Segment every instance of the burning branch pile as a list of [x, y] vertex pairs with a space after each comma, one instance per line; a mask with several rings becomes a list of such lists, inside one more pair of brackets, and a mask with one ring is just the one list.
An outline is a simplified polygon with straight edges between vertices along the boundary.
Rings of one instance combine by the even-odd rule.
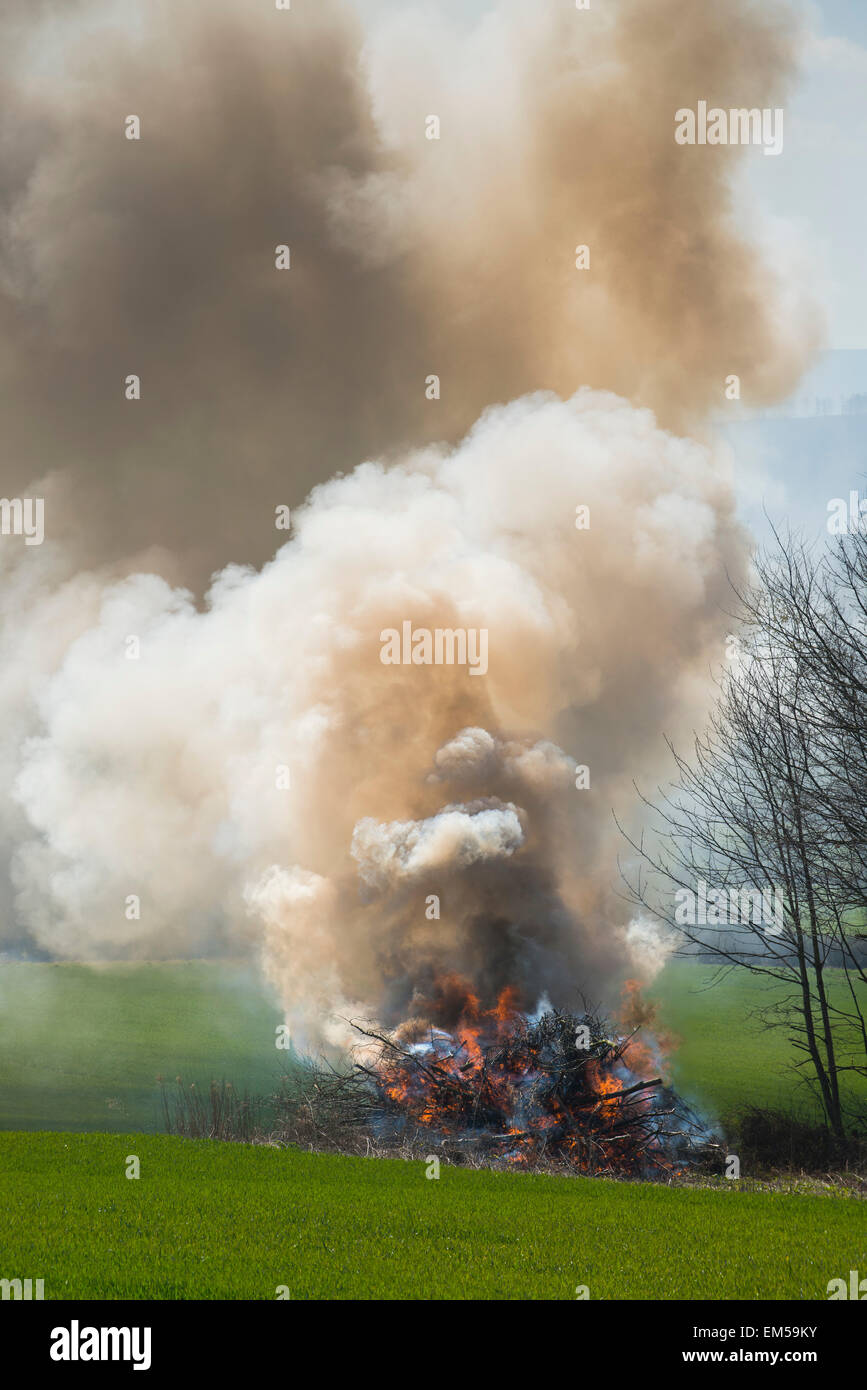
[[659, 1076], [647, 1075], [652, 1052], [635, 1034], [617, 1037], [593, 1013], [574, 1014], [553, 1009], [531, 1018], [514, 1011], [504, 996], [494, 1010], [481, 1011], [471, 995], [466, 1016], [452, 1032], [428, 1024], [423, 1033], [418, 1025], [389, 1033], [355, 1025], [364, 1042], [350, 1072], [313, 1072], [292, 1106], [296, 1117], [306, 1108], [308, 1123], [335, 1142], [338, 1135], [364, 1135], [375, 1150], [426, 1154], [433, 1149], [452, 1161], [554, 1168], [619, 1177], [674, 1176], [698, 1164], [709, 1166], [719, 1155], [710, 1133]]

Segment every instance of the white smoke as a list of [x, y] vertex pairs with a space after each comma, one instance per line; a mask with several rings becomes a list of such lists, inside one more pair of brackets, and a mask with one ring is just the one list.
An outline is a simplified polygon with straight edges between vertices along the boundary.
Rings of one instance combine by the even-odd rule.
[[[702, 446], [658, 430], [651, 414], [608, 394], [581, 390], [568, 402], [542, 393], [487, 412], [459, 448], [420, 450], [388, 468], [371, 461], [317, 489], [295, 517], [293, 537], [261, 571], [231, 565], [217, 576], [200, 610], [190, 595], [147, 573], [107, 584], [85, 574], [28, 595], [28, 624], [8, 612], [2, 638], [6, 723], [1, 755], [13, 788], [5, 822], [18, 915], [41, 950], [80, 957], [173, 955], [229, 945], [258, 945], [288, 1009], [329, 1016], [349, 1001], [374, 1011], [403, 1008], [441, 965], [461, 966], [484, 988], [516, 970], [529, 993], [601, 984], [625, 964], [622, 904], [612, 896], [615, 842], [610, 807], [629, 815], [632, 778], [654, 771], [663, 732], [697, 716], [706, 697], [705, 674], [722, 635], [726, 571], [737, 572], [745, 550], [718, 461]], [[378, 634], [403, 622], [489, 629], [490, 666], [481, 680], [459, 666], [384, 666]], [[426, 894], [442, 897], [442, 918], [425, 920]], [[590, 789], [574, 786], [578, 764], [590, 768]], [[577, 507], [589, 507], [590, 529], [575, 528]], [[140, 917], [126, 913], [131, 894], [140, 900]], [[11, 577], [20, 588], [29, 551]]]
[[365, 882], [379, 887], [402, 879], [412, 879], [439, 869], [465, 868], [477, 862], [511, 856], [523, 845], [525, 837], [518, 808], [511, 804], [505, 805], [480, 803], [468, 806], [450, 804], [433, 816], [419, 821], [398, 821], [384, 824], [365, 817], [355, 825], [351, 845], [351, 853]]

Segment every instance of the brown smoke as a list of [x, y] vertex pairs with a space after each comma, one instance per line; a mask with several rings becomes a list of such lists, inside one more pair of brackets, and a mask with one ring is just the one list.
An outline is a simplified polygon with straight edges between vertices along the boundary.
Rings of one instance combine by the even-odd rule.
[[[763, 401], [793, 383], [806, 340], [778, 322], [773, 265], [750, 244], [728, 189], [740, 150], [678, 147], [673, 112], [702, 98], [729, 106], [780, 105], [796, 48], [790, 12], [771, 3], [621, 0], [580, 13], [564, 5], [502, 5], [460, 39], [444, 21], [404, 13], [369, 45], [349, 9], [335, 0], [297, 0], [286, 13], [244, 0], [152, 0], [146, 7], [22, 2], [4, 6], [0, 238], [0, 396], [4, 416], [6, 494], [19, 495], [50, 473], [73, 478], [52, 509], [51, 532], [74, 546], [80, 563], [123, 562], [149, 547], [164, 547], [166, 572], [198, 585], [228, 559], [261, 563], [274, 551], [274, 506], [299, 503], [312, 485], [364, 458], [390, 455], [427, 440], [458, 441], [486, 406], [544, 388], [568, 397], [580, 384], [610, 389], [654, 410], [662, 425], [694, 429], [736, 372], [750, 401]], [[291, 245], [292, 270], [275, 270], [276, 245]], [[575, 270], [576, 245], [591, 246], [591, 271]], [[124, 399], [124, 379], [140, 375], [142, 400]], [[128, 114], [141, 117], [141, 141], [123, 137]], [[426, 400], [425, 379], [440, 376], [442, 399]], [[430, 113], [441, 119], [440, 141], [424, 138]]]
[[[510, 983], [527, 1003], [602, 991], [631, 965], [629, 924], [615, 892], [613, 805], [629, 818], [633, 780], [656, 773], [662, 738], [702, 716], [708, 667], [720, 650], [727, 579], [747, 555], [721, 461], [697, 437], [732, 372], [754, 402], [789, 388], [813, 343], [813, 324], [745, 233], [730, 187], [738, 160], [758, 152], [676, 146], [673, 112], [703, 99], [726, 106], [780, 106], [795, 54], [790, 15], [773, 5], [625, 1], [591, 10], [503, 4], [459, 40], [441, 20], [401, 15], [369, 40], [333, 0], [296, 0], [288, 13], [228, 0], [174, 0], [106, 19], [97, 5], [11, 7], [0, 25], [4, 86], [0, 159], [0, 392], [7, 410], [5, 495], [46, 495], [46, 544], [28, 549], [4, 537], [5, 619], [0, 640], [0, 770], [10, 795], [2, 814], [11, 889], [7, 934], [53, 954], [137, 957], [261, 942], [267, 970], [306, 1040], [340, 1039], [333, 1016], [360, 1008], [392, 1021], [409, 1015], [447, 969], [466, 973], [486, 998]], [[383, 665], [381, 633], [412, 626], [487, 630], [490, 666]], [[291, 542], [273, 526], [275, 506], [298, 503]], [[141, 376], [142, 400], [124, 400], [126, 374]], [[123, 138], [126, 115], [141, 117], [141, 141]], [[279, 243], [291, 245], [292, 270], [274, 269]], [[590, 245], [591, 270], [575, 269], [575, 245]], [[440, 117], [440, 141], [424, 139], [428, 115]], [[442, 399], [425, 398], [429, 375], [441, 377]], [[140, 659], [124, 659], [130, 633], [141, 639]], [[579, 505], [590, 506], [590, 530], [574, 527]], [[576, 766], [590, 767], [590, 788], [576, 789]], [[202, 579], [224, 565], [204, 603]]]

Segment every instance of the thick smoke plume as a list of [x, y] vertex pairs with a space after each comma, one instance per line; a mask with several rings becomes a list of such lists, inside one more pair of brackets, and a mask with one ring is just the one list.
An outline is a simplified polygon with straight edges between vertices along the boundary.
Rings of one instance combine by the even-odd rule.
[[[264, 933], [267, 965], [291, 1010], [317, 1017], [362, 1006], [404, 1017], [447, 970], [467, 975], [485, 997], [514, 984], [526, 1002], [600, 990], [626, 962], [623, 903], [613, 895], [611, 806], [632, 802], [631, 779], [651, 769], [660, 729], [677, 727], [699, 709], [703, 670], [719, 640], [726, 570], [737, 572], [742, 551], [726, 488], [704, 448], [658, 430], [651, 415], [606, 394], [579, 392], [570, 402], [537, 395], [488, 412], [455, 452], [429, 447], [390, 468], [371, 462], [317, 489], [295, 518], [296, 534], [260, 572], [230, 566], [217, 577], [204, 609], [154, 576], [138, 575], [100, 590], [82, 576], [36, 613], [50, 644], [65, 607], [83, 627], [39, 686], [40, 730], [20, 752], [14, 796], [26, 825], [12, 865], [20, 909], [41, 947], [60, 954], [173, 954], [194, 948], [218, 929], [237, 934], [243, 899], [252, 913], [245, 930]], [[467, 665], [383, 665], [381, 633], [407, 620], [417, 629], [488, 629], [488, 673], [475, 679]], [[13, 669], [19, 671], [35, 638], [21, 629]], [[141, 898], [141, 919], [126, 920], [123, 904], [131, 893]], [[123, 657], [129, 634], [140, 638], [139, 660]], [[578, 505], [589, 507], [590, 529], [575, 529]], [[576, 763], [589, 769], [589, 787], [576, 788]], [[429, 896], [440, 898], [440, 920], [425, 915]]]
[[[467, 34], [407, 5], [369, 43], [349, 8], [332, 0], [295, 0], [290, 12], [241, 0], [149, 0], [148, 5], [6, 0], [0, 20], [0, 388], [4, 407], [4, 488], [10, 497], [58, 474], [75, 479], [51, 508], [51, 526], [88, 565], [156, 548], [172, 551], [173, 574], [198, 585], [228, 559], [261, 563], [274, 552], [273, 508], [300, 502], [311, 486], [366, 459], [442, 438], [457, 443], [486, 406], [544, 388], [568, 398], [581, 384], [607, 389], [653, 409], [666, 428], [695, 429], [729, 373], [739, 373], [750, 401], [766, 400], [793, 382], [805, 336], [778, 315], [782, 267], [751, 245], [729, 191], [739, 149], [684, 148], [674, 142], [674, 111], [702, 99], [728, 106], [780, 106], [793, 59], [792, 15], [769, 3], [620, 0], [580, 14], [567, 4], [504, 4]], [[142, 400], [125, 401], [123, 383], [129, 372], [141, 377]], [[291, 246], [292, 270], [275, 271], [276, 245]], [[591, 246], [590, 272], [575, 270], [576, 245]], [[126, 115], [140, 116], [141, 140], [123, 138]], [[425, 400], [429, 374], [442, 378], [441, 401]], [[424, 138], [427, 115], [440, 116], [440, 141]]]
[[[769, 4], [620, 3], [591, 10], [504, 4], [459, 36], [432, 12], [405, 12], [371, 36], [332, 0], [295, 0], [290, 12], [225, 0], [160, 0], [146, 7], [7, 3], [0, 25], [0, 395], [5, 413], [4, 495], [46, 497], [45, 545], [2, 538], [4, 624], [0, 641], [7, 942], [74, 957], [144, 956], [259, 945], [289, 1011], [317, 1041], [336, 1015], [360, 1007], [395, 1020], [422, 1008], [448, 1016], [443, 977], [463, 972], [485, 996], [510, 983], [525, 999], [604, 990], [629, 962], [623, 905], [613, 894], [611, 805], [629, 813], [632, 779], [655, 771], [661, 737], [701, 714], [708, 664], [719, 651], [727, 579], [746, 555], [721, 462], [696, 437], [731, 372], [757, 402], [792, 385], [815, 329], [744, 232], [730, 190], [739, 150], [677, 147], [673, 111], [702, 99], [728, 106], [781, 106], [796, 52], [790, 13]], [[474, 679], [466, 666], [383, 665], [380, 633], [412, 626], [487, 630], [488, 671]], [[293, 536], [276, 555], [275, 507], [293, 504]], [[141, 376], [142, 400], [124, 400], [126, 374]], [[292, 270], [275, 270], [274, 248], [291, 245]], [[591, 271], [575, 270], [577, 243], [591, 246]], [[141, 117], [141, 141], [123, 138], [128, 114]], [[429, 114], [440, 117], [440, 140], [424, 139]], [[577, 506], [590, 507], [590, 530], [575, 529]], [[441, 378], [441, 400], [425, 397], [430, 374]], [[590, 788], [576, 789], [576, 764], [589, 767]]]

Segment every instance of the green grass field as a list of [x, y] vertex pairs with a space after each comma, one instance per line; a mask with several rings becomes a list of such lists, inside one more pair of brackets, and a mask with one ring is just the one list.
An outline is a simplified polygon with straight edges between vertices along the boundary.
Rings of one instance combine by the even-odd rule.
[[[165, 1137], [35, 1133], [0, 1135], [0, 1267], [5, 1277], [44, 1278], [46, 1298], [214, 1298], [273, 1299], [282, 1285], [293, 1299], [574, 1299], [581, 1284], [593, 1299], [826, 1298], [828, 1280], [867, 1266], [867, 1207], [859, 1201], [806, 1195], [675, 1189], [661, 1186], [442, 1168], [439, 1180], [426, 1179], [424, 1163], [356, 1159]], [[127, 1155], [141, 1159], [141, 1178], [125, 1177]]]
[[[223, 1078], [260, 1095], [271, 1092], [286, 1061], [274, 1044], [279, 1014], [250, 971], [230, 963], [184, 962], [142, 965], [4, 964], [0, 967], [0, 1244], [0, 1277], [44, 1278], [47, 1298], [274, 1298], [280, 1285], [294, 1298], [439, 1298], [572, 1299], [584, 1284], [593, 1299], [825, 1298], [828, 1280], [867, 1266], [867, 1207], [843, 1196], [747, 1190], [723, 1181], [703, 1190], [443, 1168], [439, 1180], [427, 1180], [423, 1164], [314, 1155], [254, 1146], [185, 1141], [163, 1135], [158, 1075], [203, 1086]], [[788, 1069], [793, 1053], [782, 1034], [761, 1035], [748, 1014], [759, 1000], [749, 979], [707, 991], [707, 972], [686, 962], [670, 965], [655, 986], [664, 1024], [682, 1039], [672, 1061], [675, 1084], [714, 1119], [732, 1116], [749, 1103], [808, 1106]], [[141, 1178], [126, 1178], [126, 1158], [133, 1153], [141, 1160]]]
[[223, 962], [190, 961], [177, 963], [100, 965], [15, 963], [0, 965], [0, 1129], [129, 1130], [162, 1131], [163, 1125], [158, 1075], [200, 1084], [225, 1079], [263, 1095], [272, 1092], [285, 1054], [275, 1049], [275, 1027], [281, 1017], [248, 969]]
[[[739, 1115], [748, 1104], [793, 1111], [815, 1121], [821, 1120], [821, 1106], [791, 1068], [798, 1055], [784, 1031], [764, 1029], [755, 1012], [779, 996], [779, 986], [739, 971], [712, 985], [718, 972], [686, 961], [670, 962], [649, 991], [660, 1003], [660, 1019], [677, 1037], [677, 1045], [671, 1056], [671, 1076], [679, 1091], [713, 1120], [725, 1122]], [[842, 1089], [851, 1111], [867, 1118], [867, 1078], [857, 1078], [844, 1082]], [[830, 996], [845, 1005], [845, 984], [840, 971], [828, 971]]]
[[[157, 1075], [202, 1085], [224, 1079], [260, 1095], [272, 1092], [287, 1055], [274, 1046], [279, 1010], [266, 998], [251, 971], [229, 963], [195, 962], [90, 967], [74, 964], [0, 964], [0, 1129], [44, 1129], [161, 1132], [163, 1124]], [[816, 1107], [790, 1070], [795, 1054], [782, 1032], [763, 1033], [749, 1014], [767, 997], [761, 982], [738, 975], [709, 990], [710, 971], [687, 962], [670, 963], [653, 987], [665, 1026], [681, 1038], [671, 1060], [673, 1080], [689, 1099], [713, 1119], [728, 1119], [748, 1104], [794, 1107], [816, 1116]], [[850, 1092], [867, 1113], [867, 1082]]]

